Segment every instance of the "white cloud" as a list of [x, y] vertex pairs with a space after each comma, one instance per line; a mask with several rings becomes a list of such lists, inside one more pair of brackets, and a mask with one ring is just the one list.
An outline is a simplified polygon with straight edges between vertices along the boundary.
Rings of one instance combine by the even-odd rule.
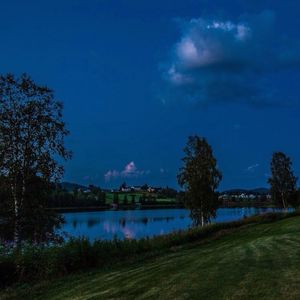
[[258, 169], [259, 165], [258, 163], [255, 164], [251, 165], [247, 167], [246, 171], [250, 172], [254, 172], [257, 167]]
[[109, 170], [104, 176], [106, 181], [109, 181], [116, 178], [120, 176], [120, 172], [115, 170]]
[[[211, 102], [233, 102], [242, 101], [257, 105], [265, 105], [276, 104], [282, 101], [282, 94], [289, 94], [284, 85], [279, 85], [282, 77], [278, 76], [279, 83], [270, 77], [270, 73], [276, 73], [300, 66], [300, 44], [297, 40], [289, 39], [275, 31], [275, 14], [271, 11], [264, 11], [257, 15], [243, 15], [236, 20], [224, 20], [199, 18], [184, 22], [181, 38], [173, 47], [173, 54], [164, 71], [164, 76], [167, 80], [173, 93], [178, 93], [179, 98], [188, 100], [194, 103]], [[175, 99], [177, 95], [171, 94], [169, 99]]]
[[[236, 48], [242, 47], [251, 36], [251, 29], [245, 24], [235, 24], [230, 21], [225, 22], [217, 21], [213, 21], [211, 22], [200, 18], [198, 19], [194, 19], [189, 22], [187, 31], [176, 46], [175, 55], [176, 64], [178, 69], [182, 67], [189, 69], [205, 67], [214, 64], [237, 59], [240, 54], [236, 53]], [[170, 68], [174, 68], [174, 64], [173, 66]]]
[[140, 170], [138, 169], [133, 161], [131, 161], [125, 166], [123, 170], [119, 171], [120, 170], [110, 170], [106, 172], [104, 176], [106, 181], [109, 181], [118, 178], [136, 178], [145, 175], [149, 174], [150, 172], [149, 170], [145, 171], [146, 170]]
[[176, 85], [182, 85], [190, 83], [193, 81], [191, 77], [185, 75], [177, 71], [176, 72], [175, 66], [172, 66], [168, 71], [168, 76], [171, 82]]

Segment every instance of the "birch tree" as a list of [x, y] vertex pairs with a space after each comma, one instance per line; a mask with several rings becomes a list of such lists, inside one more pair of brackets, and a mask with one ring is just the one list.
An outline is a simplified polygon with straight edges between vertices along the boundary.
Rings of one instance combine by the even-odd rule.
[[292, 167], [292, 163], [291, 159], [282, 152], [275, 152], [272, 157], [271, 166], [271, 176], [268, 181], [271, 187], [271, 193], [273, 201], [276, 205], [278, 205], [285, 209], [290, 205], [294, 206], [295, 200], [297, 192], [297, 186], [296, 188], [297, 181], [297, 177], [293, 175]]
[[[62, 119], [62, 112], [63, 106], [60, 101], [55, 100], [53, 91], [46, 87], [37, 85], [28, 75], [24, 74], [17, 79], [11, 74], [3, 76], [0, 76], [0, 175], [5, 181], [9, 190], [9, 199], [4, 199], [10, 202], [10, 206], [12, 213], [11, 217], [13, 220], [13, 236], [14, 244], [18, 245], [21, 239], [20, 232], [22, 231], [21, 224], [21, 218], [23, 210], [32, 199], [34, 193], [43, 186], [59, 179], [62, 175], [64, 170], [57, 160], [59, 158], [66, 160], [71, 157], [71, 152], [67, 150], [64, 144], [64, 139], [69, 133]], [[43, 185], [39, 184], [33, 185], [37, 178], [39, 182], [43, 181]], [[41, 207], [43, 203], [40, 203], [35, 199], [35, 205]]]
[[178, 184], [185, 189], [185, 199], [184, 201], [186, 206], [190, 211], [190, 215], [193, 221], [194, 225], [198, 226], [199, 225], [203, 226], [208, 222], [210, 222], [212, 218], [216, 216], [216, 211], [219, 205], [218, 196], [217, 198], [216, 190], [222, 178], [222, 174], [217, 167], [217, 162], [213, 155], [212, 149], [205, 139], [197, 136], [190, 136], [188, 140], [187, 144], [184, 150], [185, 155], [182, 160], [183, 162], [183, 166], [180, 170], [178, 177]]

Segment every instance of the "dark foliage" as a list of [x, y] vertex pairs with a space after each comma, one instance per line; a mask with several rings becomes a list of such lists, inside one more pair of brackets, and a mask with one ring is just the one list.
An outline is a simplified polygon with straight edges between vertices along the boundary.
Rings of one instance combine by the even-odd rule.
[[96, 207], [105, 205], [106, 195], [100, 188], [92, 186], [89, 187], [89, 191], [88, 193], [80, 189], [75, 189], [74, 191], [70, 192], [63, 189], [58, 185], [53, 188], [53, 189], [48, 198], [47, 207], [52, 208], [58, 208], [81, 207]]
[[16, 247], [24, 240], [28, 240], [32, 242], [37, 242], [56, 239], [54, 232], [61, 221], [59, 217], [47, 211], [46, 198], [49, 193], [51, 182], [58, 180], [63, 175], [63, 167], [57, 161], [58, 157], [66, 160], [70, 158], [72, 154], [64, 147], [64, 138], [69, 134], [62, 119], [63, 104], [59, 101], [55, 100], [53, 91], [46, 87], [37, 85], [28, 75], [24, 74], [18, 78], [10, 74], [0, 77], [0, 172], [1, 182], [0, 217], [1, 227], [6, 229], [0, 232], [5, 239], [13, 240]]
[[190, 209], [190, 215], [193, 221], [194, 225], [202, 225], [202, 226], [216, 216], [216, 211], [220, 204], [216, 191], [217, 188], [222, 177], [221, 173], [218, 169], [216, 159], [214, 158], [212, 149], [205, 139], [197, 136], [190, 136], [188, 140], [187, 144], [184, 150], [185, 155], [183, 159], [183, 166], [180, 170], [178, 177], [178, 182], [185, 190], [185, 203], [188, 209]]
[[270, 183], [272, 199], [275, 205], [286, 208], [290, 205], [296, 207], [299, 205], [297, 197], [297, 192], [296, 188], [297, 178], [293, 173], [292, 168], [292, 162], [290, 158], [281, 152], [274, 152], [271, 163], [271, 172], [272, 174], [268, 181]]
[[177, 191], [174, 189], [168, 187], [160, 189], [157, 193], [157, 198], [163, 199], [170, 198], [176, 198], [177, 194]]

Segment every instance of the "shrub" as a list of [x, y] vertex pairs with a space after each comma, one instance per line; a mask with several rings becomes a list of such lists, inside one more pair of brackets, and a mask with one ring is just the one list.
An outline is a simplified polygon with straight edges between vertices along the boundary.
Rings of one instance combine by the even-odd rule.
[[13, 283], [18, 279], [17, 277], [17, 273], [16, 266], [15, 262], [12, 257], [1, 257], [0, 262], [0, 288], [2, 288]]

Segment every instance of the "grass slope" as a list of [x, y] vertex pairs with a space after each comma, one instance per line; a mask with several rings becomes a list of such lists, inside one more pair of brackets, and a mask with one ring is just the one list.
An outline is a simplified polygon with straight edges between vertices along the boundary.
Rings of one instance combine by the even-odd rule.
[[10, 294], [2, 295], [2, 299], [19, 299], [23, 298], [32, 299], [131, 299], [287, 299], [300, 299], [300, 217], [293, 217], [272, 223], [251, 226], [239, 229], [232, 233], [202, 244], [195, 244], [175, 249], [170, 253], [133, 264], [125, 263], [121, 266], [111, 269], [79, 274], [36, 287], [30, 290], [26, 288], [18, 288]]

